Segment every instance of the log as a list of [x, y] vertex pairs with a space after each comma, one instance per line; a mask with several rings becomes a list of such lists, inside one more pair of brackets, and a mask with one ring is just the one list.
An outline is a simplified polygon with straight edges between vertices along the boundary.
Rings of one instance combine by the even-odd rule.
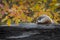
[[2, 25], [0, 26], [1, 28], [6, 27], [4, 28], [8, 27], [6, 28], [12, 28], [10, 27], [15, 28], [19, 28], [30, 29], [51, 29], [60, 28], [60, 26], [59, 28], [60, 24], [42, 24], [30, 23], [20, 23], [19, 25], [13, 24], [11, 24], [11, 26], [6, 25]]
[[[46, 25], [41, 24], [31, 23], [21, 23], [18, 25], [12, 24], [11, 26], [5, 25], [1, 25], [0, 28], [0, 39], [3, 40], [10, 40], [8, 39], [12, 40], [16, 40], [14, 39], [19, 40], [30, 40], [35, 39], [33, 40], [37, 39], [47, 39], [48, 40], [52, 38], [52, 40], [56, 40], [54, 38], [56, 37], [57, 39], [60, 38], [60, 37], [58, 37], [56, 36], [60, 36], [60, 24], [44, 24]], [[41, 38], [41, 37], [42, 37], [43, 38]], [[48, 39], [48, 37], [49, 37], [49, 38]]]

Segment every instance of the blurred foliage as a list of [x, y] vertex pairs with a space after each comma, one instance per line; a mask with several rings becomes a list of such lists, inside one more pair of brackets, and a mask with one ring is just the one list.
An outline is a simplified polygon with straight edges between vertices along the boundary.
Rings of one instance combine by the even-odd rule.
[[[29, 23], [32, 22], [36, 22], [36, 19], [41, 15], [45, 14], [51, 17], [55, 22], [56, 23], [60, 23], [60, 9], [59, 11], [60, 7], [60, 3], [59, 0], [0, 0], [0, 24], [8, 24], [9, 25], [15, 23], [18, 25], [20, 22], [25, 22]], [[58, 10], [58, 11], [57, 12], [57, 10]]]

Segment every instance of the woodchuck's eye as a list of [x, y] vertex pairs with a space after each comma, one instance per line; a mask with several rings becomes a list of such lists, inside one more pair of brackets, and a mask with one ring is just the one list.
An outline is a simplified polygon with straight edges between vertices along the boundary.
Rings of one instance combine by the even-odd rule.
[[39, 17], [38, 20], [40, 20], [44, 18], [45, 17]]

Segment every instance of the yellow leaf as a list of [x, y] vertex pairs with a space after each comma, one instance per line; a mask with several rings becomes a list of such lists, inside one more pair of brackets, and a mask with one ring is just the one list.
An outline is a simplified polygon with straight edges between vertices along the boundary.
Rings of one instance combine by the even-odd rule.
[[18, 26], [18, 23], [19, 25], [20, 19], [16, 19], [15, 22]]
[[45, 4], [47, 1], [48, 0], [44, 0]]
[[7, 21], [7, 25], [10, 26], [11, 24], [11, 19], [8, 19]]
[[6, 21], [8, 18], [8, 16], [6, 16], [3, 20], [2, 18], [2, 22]]
[[32, 18], [31, 17], [27, 17], [28, 22], [31, 22], [32, 20]]
[[57, 2], [57, 0], [52, 0], [52, 2]]

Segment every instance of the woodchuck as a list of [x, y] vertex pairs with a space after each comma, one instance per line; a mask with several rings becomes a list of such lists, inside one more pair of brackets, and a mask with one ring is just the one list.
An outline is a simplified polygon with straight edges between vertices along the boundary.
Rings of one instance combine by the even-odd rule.
[[36, 23], [39, 24], [53, 24], [54, 22], [49, 16], [45, 15], [42, 15], [38, 18], [37, 19]]

